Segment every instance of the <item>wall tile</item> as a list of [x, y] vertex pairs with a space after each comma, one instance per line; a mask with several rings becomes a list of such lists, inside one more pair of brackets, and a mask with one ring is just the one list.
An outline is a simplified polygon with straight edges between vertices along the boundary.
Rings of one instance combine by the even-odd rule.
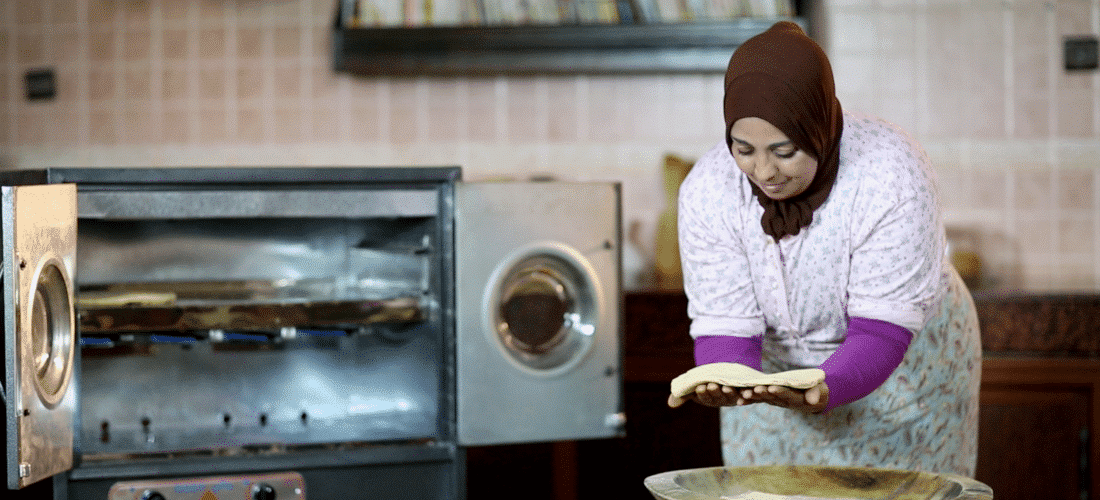
[[1057, 232], [1057, 224], [1049, 218], [1049, 214], [1044, 212], [1034, 212], [1027, 215], [1017, 217], [1014, 231], [1019, 240], [1021, 254], [1024, 260], [1033, 262], [1037, 259], [1041, 263], [1050, 263], [1051, 254], [1056, 251], [1058, 241]]
[[[580, 139], [579, 120], [578, 86], [576, 77], [568, 77], [552, 78], [547, 83], [547, 105], [548, 113], [547, 134], [549, 142], [575, 142]], [[659, 116], [659, 112], [653, 114]]]
[[122, 10], [124, 19], [127, 24], [131, 26], [148, 26], [151, 18], [152, 9], [149, 0], [127, 0], [120, 5]]
[[260, 28], [239, 28], [236, 33], [237, 55], [239, 59], [253, 59], [260, 58], [263, 54], [263, 34]]
[[1044, 92], [1052, 84], [1049, 80], [1049, 64], [1052, 53], [1051, 46], [1052, 41], [1047, 31], [1047, 13], [1040, 5], [1016, 3], [1014, 8], [1012, 49], [1014, 73], [1014, 86], [1019, 90]]
[[107, 30], [91, 30], [88, 35], [87, 56], [91, 62], [102, 62], [114, 60], [115, 50], [115, 35], [113, 31]]
[[1059, 137], [1069, 137], [1073, 138], [1084, 137], [1093, 137], [1095, 133], [1093, 121], [1094, 91], [1070, 88], [1059, 89], [1057, 116], [1057, 133]]
[[277, 106], [272, 110], [274, 127], [273, 142], [280, 143], [286, 144], [298, 142], [304, 137], [302, 126], [302, 110], [300, 106], [288, 105], [283, 106]]
[[1005, 137], [1005, 109], [1003, 93], [995, 93], [988, 91], [974, 91], [971, 95], [961, 98], [966, 104], [966, 116], [959, 116], [960, 121], [965, 122], [962, 126], [966, 137], [982, 139], [1001, 138]]
[[113, 145], [118, 142], [118, 133], [116, 129], [116, 115], [113, 109], [93, 108], [90, 113], [89, 119], [90, 133], [90, 144], [104, 146]]
[[122, 142], [129, 144], [147, 144], [152, 142], [159, 137], [159, 130], [155, 130], [152, 112], [148, 105], [136, 104], [127, 106], [122, 115], [123, 127]]
[[296, 26], [291, 26], [287, 27], [278, 27], [273, 30], [273, 55], [276, 57], [299, 57], [301, 54], [301, 48], [302, 30]]
[[508, 139], [515, 142], [546, 142], [547, 117], [545, 85], [531, 78], [509, 80], [507, 101]]
[[429, 90], [427, 109], [427, 132], [430, 142], [466, 140], [466, 127], [468, 123], [465, 104], [466, 94], [465, 84], [460, 85], [457, 80], [432, 80]]
[[247, 144], [259, 144], [264, 142], [264, 120], [263, 111], [257, 106], [252, 106], [242, 105], [238, 108], [235, 135], [237, 141]]
[[971, 192], [969, 205], [964, 202], [962, 206], [976, 209], [1005, 210], [1008, 205], [1008, 177], [1004, 172], [987, 170], [976, 170], [971, 172], [970, 186]]
[[880, 28], [877, 22], [877, 14], [872, 10], [846, 9], [836, 13], [831, 20], [835, 29], [831, 29], [829, 33], [830, 39], [826, 42], [831, 52], [839, 54], [848, 53], [875, 53], [879, 45], [880, 35]]
[[198, 135], [197, 139], [200, 144], [217, 144], [225, 142], [230, 137], [227, 126], [226, 113], [225, 108], [217, 104], [209, 105], [202, 106], [196, 110], [198, 123]]
[[31, 108], [23, 110], [16, 115], [16, 124], [15, 128], [17, 141], [22, 144], [38, 145], [44, 143], [46, 139], [46, 114], [40, 109]]
[[243, 61], [238, 65], [237, 74], [237, 97], [240, 99], [255, 99], [263, 96], [265, 74], [263, 66], [259, 63], [251, 61]]
[[[9, 139], [9, 135], [11, 132], [10, 121], [11, 123], [11, 115], [4, 109], [0, 109], [0, 147], [7, 149], [13, 146], [14, 142]], [[7, 167], [6, 163], [11, 161], [6, 158], [3, 162]]]
[[391, 81], [390, 88], [390, 113], [388, 119], [391, 140], [396, 143], [412, 143], [418, 138], [419, 125], [417, 107], [420, 101], [418, 97], [416, 81], [405, 79]]
[[223, 22], [226, 16], [230, 3], [223, 0], [198, 0], [193, 3], [198, 3], [198, 16], [203, 22], [212, 23]]
[[315, 59], [329, 61], [332, 57], [332, 35], [331, 30], [327, 28], [314, 28], [312, 35], [312, 45], [310, 56]]
[[1088, 216], [1063, 216], [1058, 222], [1058, 245], [1056, 250], [1061, 254], [1091, 255], [1094, 251], [1095, 232], [1092, 218]]
[[1094, 12], [1092, 2], [1088, 0], [1062, 0], [1054, 2], [1054, 10], [1056, 31], [1059, 37], [1073, 35], [1086, 35], [1095, 34], [1093, 28], [1093, 20]]
[[1051, 267], [1050, 289], [1054, 292], [1083, 292], [1087, 293], [1095, 291], [1100, 283], [1097, 282], [1095, 265], [1090, 258], [1086, 257], [1079, 261], [1066, 261], [1069, 259], [1060, 259], [1057, 265]]
[[1049, 136], [1052, 129], [1049, 118], [1050, 100], [1043, 95], [1025, 94], [1017, 93], [1014, 102], [1014, 137], [1023, 138], [1044, 138]]
[[1052, 174], [1048, 169], [1041, 171], [1020, 171], [1013, 174], [1015, 178], [1014, 189], [1015, 209], [1023, 212], [1041, 210], [1046, 211], [1054, 208], [1055, 202], [1051, 198], [1051, 190]]
[[325, 143], [337, 142], [340, 138], [339, 122], [333, 118], [338, 115], [338, 105], [334, 102], [331, 104], [319, 104], [315, 101], [309, 112], [311, 113], [312, 125], [311, 130], [312, 136], [310, 137], [314, 142]]
[[916, 56], [917, 44], [917, 37], [918, 15], [915, 8], [906, 8], [894, 10], [880, 10], [876, 21], [879, 26], [877, 30], [877, 38], [874, 42], [883, 57], [911, 59]]
[[[87, 1], [88, 17], [88, 22], [94, 25], [111, 24], [120, 12], [118, 5], [126, 0], [103, 0], [101, 1]], [[167, 2], [169, 4], [184, 3], [186, 2]], [[31, 2], [19, 2], [22, 3], [33, 3]]]
[[[46, 3], [45, 7], [47, 8], [48, 22], [54, 24], [74, 24], [80, 21], [78, 15], [79, 9], [75, 8], [71, 3], [58, 0]], [[41, 3], [39, 2], [18, 2], [22, 4]]]
[[152, 90], [150, 81], [151, 69], [148, 64], [141, 64], [128, 67], [124, 70], [123, 79], [123, 93], [122, 97], [127, 100], [136, 101], [148, 101], [152, 96]]
[[273, 93], [276, 98], [297, 98], [301, 96], [302, 92], [302, 70], [299, 61], [290, 61], [288, 62], [283, 62], [273, 65], [272, 71], [273, 81]]
[[167, 101], [182, 100], [188, 98], [189, 94], [190, 79], [188, 69], [185, 67], [169, 65], [163, 68], [161, 79], [161, 97]]
[[[84, 83], [87, 79], [86, 74], [78, 74], [76, 68], [71, 67], [56, 68], [55, 74], [56, 82], [56, 93], [55, 102], [59, 104], [71, 107], [84, 98], [81, 94]], [[0, 102], [4, 102], [4, 98], [0, 95]]]
[[146, 61], [150, 59], [151, 45], [151, 35], [149, 31], [145, 30], [139, 30], [137, 31], [127, 31], [123, 33], [123, 58], [129, 62]]
[[1054, 160], [1058, 166], [1064, 169], [1072, 169], [1097, 170], [1097, 158], [1100, 158], [1100, 142], [1095, 140], [1086, 138], [1077, 140], [1065, 139], [1060, 140], [1053, 145], [1055, 159]]
[[1002, 8], [998, 5], [978, 4], [967, 10], [963, 22], [967, 30], [960, 30], [960, 40], [965, 48], [961, 66], [945, 69], [958, 71], [972, 90], [1002, 90], [1006, 87], [1003, 51], [1006, 43]]
[[[176, 24], [187, 20], [192, 9], [196, 7], [196, 2], [187, 1], [183, 2], [177, 1], [162, 1], [160, 5], [163, 17], [168, 23]], [[89, 1], [90, 4], [100, 3], [97, 1]]]
[[46, 63], [46, 38], [44, 33], [39, 29], [33, 30], [24, 30], [17, 34], [15, 40], [17, 54], [16, 59], [17, 62], [24, 65], [40, 65]]
[[189, 142], [189, 126], [188, 111], [184, 108], [169, 108], [164, 111], [161, 137], [161, 141], [167, 144], [184, 144]]
[[[617, 79], [609, 77], [598, 76], [588, 78], [586, 99], [588, 114], [586, 118], [588, 125], [588, 135], [585, 139], [597, 141], [612, 141], [620, 139], [623, 133], [622, 124], [623, 120], [619, 110], [619, 99], [617, 99]], [[696, 105], [686, 93], [680, 95], [684, 99], [683, 104], [687, 106]]]
[[189, 37], [192, 32], [182, 29], [167, 29], [161, 34], [162, 40], [162, 53], [165, 61], [171, 63], [177, 63], [189, 57]]
[[1076, 169], [1063, 169], [1057, 171], [1057, 178], [1058, 206], [1063, 214], [1074, 213], [1091, 217], [1096, 207], [1095, 190], [1095, 169], [1086, 170]]
[[473, 78], [468, 81], [468, 131], [470, 140], [481, 142], [496, 142], [498, 134], [497, 130], [496, 101], [496, 79], [482, 78]]
[[115, 98], [116, 92], [115, 74], [113, 68], [93, 66], [89, 70], [88, 75], [89, 99], [93, 102], [106, 100]]
[[43, 2], [37, 1], [21, 1], [15, 3], [15, 21], [17, 25], [26, 26], [26, 25], [43, 23], [45, 20]]
[[219, 28], [202, 29], [198, 33], [198, 57], [201, 59], [218, 59], [223, 58], [226, 54], [226, 30]]
[[205, 99], [221, 99], [225, 97], [227, 88], [226, 75], [224, 68], [217, 66], [206, 66], [198, 69], [198, 97]]
[[[50, 54], [50, 59], [56, 63], [60, 64], [75, 63], [83, 56], [82, 51], [78, 49], [84, 45], [81, 39], [81, 34], [74, 31], [59, 32], [61, 33], [52, 34], [46, 38], [47, 53]], [[0, 50], [4, 50], [1, 46]]]
[[[669, 135], [671, 129], [679, 125], [668, 119], [670, 109], [679, 104], [679, 97], [672, 92], [673, 79], [663, 75], [651, 77], [643, 77], [632, 79], [629, 94], [636, 96], [635, 103], [628, 104], [624, 112], [631, 129], [631, 135], [635, 140], [652, 141], [660, 141]], [[593, 123], [589, 126], [596, 126], [599, 124]]]

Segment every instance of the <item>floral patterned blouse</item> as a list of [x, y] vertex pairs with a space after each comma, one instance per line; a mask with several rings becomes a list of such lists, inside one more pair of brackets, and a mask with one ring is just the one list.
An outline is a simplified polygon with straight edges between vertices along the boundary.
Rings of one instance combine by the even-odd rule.
[[884, 320], [918, 333], [939, 305], [948, 284], [943, 269], [946, 246], [932, 168], [922, 148], [901, 129], [878, 119], [846, 112], [836, 181], [827, 201], [814, 212], [813, 222], [798, 233], [776, 241], [764, 233], [759, 222], [764, 211], [750, 190], [750, 180], [738, 168], [724, 141], [701, 157], [680, 187], [678, 213], [679, 241], [693, 337], [713, 335], [753, 336], [763, 334], [764, 357], [794, 367], [818, 366], [841, 344], [846, 334], [848, 316]]

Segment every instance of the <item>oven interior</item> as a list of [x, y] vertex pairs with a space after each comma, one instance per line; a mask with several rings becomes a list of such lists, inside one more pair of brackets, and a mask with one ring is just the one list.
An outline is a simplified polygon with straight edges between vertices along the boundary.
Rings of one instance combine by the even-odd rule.
[[78, 449], [84, 463], [151, 457], [275, 454], [301, 449], [347, 447], [397, 442], [429, 442], [447, 439], [446, 380], [447, 364], [442, 313], [444, 255], [437, 202], [423, 193], [390, 192], [382, 203], [370, 192], [259, 191], [244, 193], [141, 193], [136, 203], [132, 193], [93, 190], [81, 193], [78, 226], [76, 307], [80, 336]]

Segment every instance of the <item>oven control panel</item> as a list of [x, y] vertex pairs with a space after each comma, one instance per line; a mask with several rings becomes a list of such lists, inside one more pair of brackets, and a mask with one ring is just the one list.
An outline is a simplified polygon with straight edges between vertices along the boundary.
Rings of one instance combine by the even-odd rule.
[[247, 475], [129, 481], [119, 482], [113, 485], [109, 493], [109, 500], [302, 500], [306, 499], [304, 480], [300, 474], [292, 472]]

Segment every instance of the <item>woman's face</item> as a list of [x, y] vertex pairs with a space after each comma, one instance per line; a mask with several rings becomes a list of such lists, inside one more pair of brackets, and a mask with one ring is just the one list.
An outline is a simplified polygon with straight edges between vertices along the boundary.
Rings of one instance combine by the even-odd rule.
[[786, 135], [767, 121], [756, 117], [746, 117], [735, 121], [730, 130], [732, 142], [731, 153], [739, 169], [771, 199], [782, 200], [795, 196], [806, 190], [815, 176], [818, 164], [817, 160], [794, 145]]

